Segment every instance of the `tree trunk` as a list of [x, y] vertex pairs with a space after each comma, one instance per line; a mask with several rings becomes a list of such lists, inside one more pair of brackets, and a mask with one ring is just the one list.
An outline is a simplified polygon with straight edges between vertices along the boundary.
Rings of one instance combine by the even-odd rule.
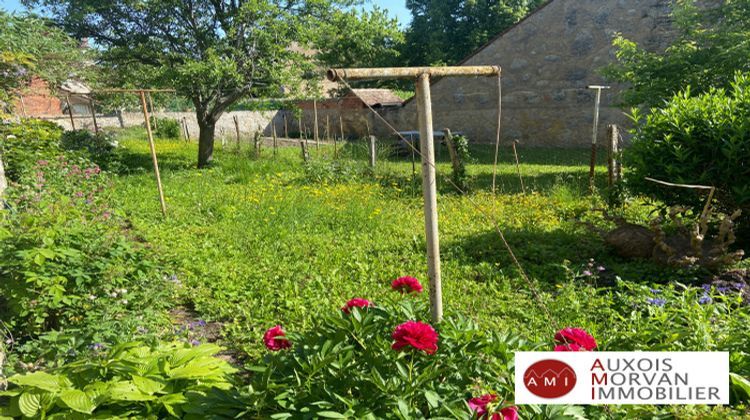
[[210, 164], [213, 158], [213, 150], [215, 135], [216, 121], [209, 117], [202, 117], [199, 115], [198, 119], [199, 131], [198, 164], [198, 168], [203, 168]]

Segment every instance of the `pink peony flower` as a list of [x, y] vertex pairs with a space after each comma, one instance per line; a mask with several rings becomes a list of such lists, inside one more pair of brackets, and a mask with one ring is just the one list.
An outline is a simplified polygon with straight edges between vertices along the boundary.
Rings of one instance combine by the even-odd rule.
[[419, 281], [415, 278], [407, 276], [401, 277], [393, 281], [391, 285], [393, 290], [398, 291], [402, 293], [419, 293], [423, 291], [423, 288]]
[[341, 309], [344, 313], [349, 314], [351, 308], [356, 307], [361, 308], [365, 308], [373, 306], [373, 303], [365, 299], [361, 298], [353, 298], [346, 303]]
[[280, 325], [277, 325], [267, 330], [262, 338], [267, 349], [271, 351], [277, 351], [291, 347], [291, 343], [289, 341], [285, 336], [285, 333]]
[[518, 420], [517, 407], [511, 406], [501, 409], [499, 413], [492, 413], [491, 417], [488, 412], [491, 407], [487, 407], [492, 403], [495, 403], [498, 399], [497, 395], [492, 394], [488, 394], [473, 398], [467, 402], [471, 410], [476, 412], [478, 418], [483, 419], [489, 418], [492, 420]]
[[554, 338], [557, 344], [554, 349], [554, 351], [589, 351], [594, 350], [597, 346], [596, 340], [589, 334], [585, 330], [577, 328], [572, 328], [568, 327], [561, 330], [556, 334]]
[[393, 350], [399, 351], [406, 347], [411, 347], [415, 349], [423, 351], [428, 354], [434, 354], [437, 350], [438, 335], [430, 325], [416, 321], [409, 321], [397, 326], [392, 335], [394, 342], [391, 346]]

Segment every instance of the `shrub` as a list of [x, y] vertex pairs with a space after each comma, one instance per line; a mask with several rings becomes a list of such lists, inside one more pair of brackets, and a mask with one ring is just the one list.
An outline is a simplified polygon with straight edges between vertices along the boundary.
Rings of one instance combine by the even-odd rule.
[[74, 130], [65, 132], [61, 135], [60, 144], [64, 150], [73, 151], [85, 151], [90, 159], [98, 164], [106, 167], [114, 158], [114, 154], [117, 146], [117, 142], [111, 132], [101, 131], [97, 133], [93, 133], [87, 130]]
[[152, 116], [150, 121], [152, 128], [156, 127], [154, 130], [154, 135], [159, 138], [168, 139], [179, 139], [181, 135], [181, 126], [179, 121], [175, 119], [169, 118], [159, 118], [158, 121], [155, 121], [155, 117]]
[[232, 397], [229, 375], [235, 371], [226, 361], [213, 357], [221, 348], [214, 345], [191, 346], [183, 344], [161, 344], [153, 347], [134, 342], [118, 345], [107, 351], [94, 345], [95, 356], [45, 372], [40, 371], [7, 378], [12, 387], [0, 395], [7, 397], [5, 402], [0, 401], [0, 416], [36, 418], [85, 418], [91, 416], [98, 418], [165, 418], [171, 416], [182, 418], [232, 417], [237, 414], [239, 405]]
[[750, 159], [750, 76], [737, 74], [729, 92], [722, 89], [712, 89], [706, 93], [691, 98], [689, 90], [676, 95], [661, 108], [653, 108], [645, 119], [636, 111], [632, 117], [639, 123], [634, 131], [633, 143], [624, 156], [629, 167], [627, 174], [628, 184], [635, 190], [663, 200], [671, 204], [688, 204], [700, 209], [705, 199], [691, 190], [665, 187], [646, 181], [645, 176], [676, 183], [709, 185], [717, 188], [717, 198], [723, 210], [730, 214], [738, 208], [743, 209], [746, 215], [750, 212], [750, 173], [747, 169], [747, 163]]
[[28, 119], [19, 124], [6, 124], [0, 125], [0, 150], [8, 179], [14, 182], [19, 182], [23, 176], [33, 171], [37, 161], [52, 160], [61, 154], [59, 143], [60, 137], [63, 131], [60, 127], [50, 122], [40, 120]]

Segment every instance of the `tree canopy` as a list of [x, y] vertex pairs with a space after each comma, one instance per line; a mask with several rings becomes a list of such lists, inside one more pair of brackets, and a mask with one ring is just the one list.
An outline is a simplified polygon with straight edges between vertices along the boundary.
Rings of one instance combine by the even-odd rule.
[[32, 15], [15, 15], [0, 11], [0, 101], [6, 108], [10, 107], [14, 93], [24, 88], [36, 76], [48, 82], [53, 88], [71, 77], [82, 76], [91, 63], [91, 52], [48, 21]]
[[544, 0], [407, 0], [406, 5], [412, 15], [412, 22], [406, 33], [405, 51], [408, 51], [405, 64], [416, 65], [457, 64], [470, 53], [484, 44], [499, 33], [510, 27], [539, 6]]
[[673, 14], [677, 37], [664, 52], [650, 52], [640, 47], [634, 42], [621, 37], [616, 38], [614, 43], [617, 48], [618, 63], [605, 69], [604, 74], [611, 79], [629, 84], [629, 88], [622, 94], [622, 101], [627, 105], [659, 106], [689, 85], [691, 94], [696, 95], [706, 92], [713, 88], [729, 88], [737, 71], [750, 72], [750, 0], [728, 0], [709, 5], [700, 5], [694, 0], [675, 0]]
[[[354, 6], [358, 2], [350, 0], [148, 0], [135, 2], [123, 0], [25, 0], [26, 5], [46, 6], [58, 23], [75, 36], [93, 38], [102, 50], [102, 61], [116, 70], [115, 74], [136, 74], [145, 78], [153, 86], [173, 86], [180, 94], [190, 98], [194, 104], [200, 128], [198, 166], [206, 166], [212, 158], [216, 122], [228, 107], [245, 97], [278, 97], [300, 85], [301, 79], [311, 75], [315, 63], [292, 45], [308, 45], [317, 40], [327, 40], [318, 31], [323, 28], [329, 30], [339, 28], [348, 30], [361, 16], [330, 12]], [[364, 15], [371, 28], [382, 22], [378, 14]], [[335, 38], [335, 42], [342, 43], [342, 38]]]

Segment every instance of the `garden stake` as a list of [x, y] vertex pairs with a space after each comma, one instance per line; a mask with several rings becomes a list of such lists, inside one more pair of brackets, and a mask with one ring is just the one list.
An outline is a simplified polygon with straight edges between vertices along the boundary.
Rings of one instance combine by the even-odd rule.
[[608, 185], [611, 187], [621, 180], [621, 163], [619, 159], [619, 151], [620, 147], [619, 142], [619, 127], [613, 124], [608, 126], [608, 136], [609, 140], [608, 157]]
[[275, 123], [272, 123], [272, 128], [273, 148], [273, 154], [274, 158], [276, 157], [277, 153], [277, 135], [276, 130]]
[[496, 182], [497, 170], [501, 132], [502, 103], [502, 95], [501, 74], [498, 74], [497, 79], [497, 88], [498, 92], [497, 101], [497, 111], [496, 134], [495, 153], [494, 157], [493, 172], [492, 189], [493, 197], [496, 193]]
[[24, 100], [23, 95], [19, 95], [19, 99], [21, 106], [22, 113], [24, 117], [28, 117], [27, 113]]
[[240, 148], [240, 132], [238, 118], [235, 114], [235, 116], [233, 116], [234, 127], [235, 125], [236, 139], [237, 149], [239, 152]]
[[591, 156], [589, 177], [590, 191], [593, 192], [594, 186], [595, 166], [596, 160], [598, 129], [599, 118], [601, 98], [601, 93], [603, 89], [610, 89], [610, 86], [591, 85], [586, 88], [596, 90], [596, 95], [594, 113]]
[[309, 154], [307, 150], [307, 145], [306, 141], [302, 140], [300, 140], [300, 143], [303, 161], [306, 163], [309, 161]]
[[283, 115], [284, 125], [284, 136], [287, 140], [289, 138], [288, 129], [288, 124], [287, 115], [285, 114]]
[[522, 192], [525, 196], [526, 193], [525, 188], [520, 169], [520, 164], [516, 146], [519, 142], [516, 139], [512, 144], [513, 151], [515, 158], [517, 171], [519, 178]]
[[370, 167], [374, 169], [376, 166], [376, 137], [374, 136], [369, 136], [369, 147]]
[[155, 147], [146, 101], [145, 92], [140, 90], [140, 98], [144, 116], [150, 149], [157, 185], [162, 214], [166, 217], [166, 206], [163, 191], [159, 170], [157, 157]]
[[66, 95], [66, 102], [67, 106], [72, 128], [72, 130], [76, 130], [75, 124], [73, 116], [72, 107], [70, 103], [69, 96], [70, 95]]
[[319, 139], [318, 120], [317, 99], [313, 99], [314, 113], [314, 122], [313, 135], [316, 146], [316, 150], [320, 148]]
[[93, 99], [89, 97], [89, 105], [92, 117], [94, 128], [94, 132], [97, 133], [99, 132], [98, 124], [97, 123], [96, 116]]

